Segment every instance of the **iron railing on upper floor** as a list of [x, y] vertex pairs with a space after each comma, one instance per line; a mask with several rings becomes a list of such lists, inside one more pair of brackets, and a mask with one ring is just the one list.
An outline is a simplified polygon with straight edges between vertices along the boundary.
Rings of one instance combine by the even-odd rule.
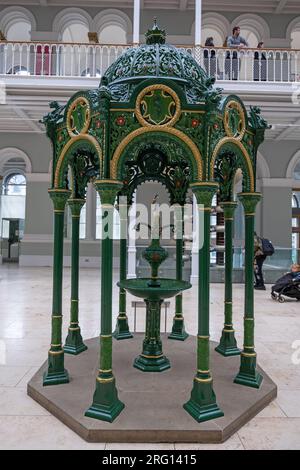
[[[0, 76], [27, 76], [50, 77], [83, 77], [100, 78], [106, 70], [130, 45], [71, 44], [63, 43], [21, 42], [6, 42], [0, 42]], [[212, 76], [216, 77], [217, 81], [234, 80], [252, 82], [300, 82], [300, 50], [286, 49], [235, 49], [186, 46], [179, 46], [190, 53], [201, 66]]]

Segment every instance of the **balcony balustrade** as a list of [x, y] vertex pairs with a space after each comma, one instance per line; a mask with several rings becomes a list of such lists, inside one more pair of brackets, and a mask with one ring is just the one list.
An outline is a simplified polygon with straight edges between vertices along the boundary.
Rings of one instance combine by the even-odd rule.
[[[71, 77], [100, 78], [106, 70], [130, 45], [69, 44], [63, 43], [13, 42], [0, 42], [0, 76], [23, 76], [56, 77], [66, 78]], [[210, 75], [215, 77], [218, 82], [235, 80], [249, 82], [300, 82], [300, 50], [286, 49], [240, 49], [212, 48], [189, 46], [178, 46], [190, 53], [196, 60]]]

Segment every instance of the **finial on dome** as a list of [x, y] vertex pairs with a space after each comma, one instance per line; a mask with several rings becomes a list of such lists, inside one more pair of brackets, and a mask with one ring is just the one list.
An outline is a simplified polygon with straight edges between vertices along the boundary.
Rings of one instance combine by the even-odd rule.
[[152, 29], [150, 29], [146, 32], [145, 37], [146, 35], [146, 43], [149, 44], [164, 44], [166, 40], [166, 34], [165, 30], [161, 30], [158, 25], [157, 23], [157, 19], [158, 18], [154, 17], [154, 23]]

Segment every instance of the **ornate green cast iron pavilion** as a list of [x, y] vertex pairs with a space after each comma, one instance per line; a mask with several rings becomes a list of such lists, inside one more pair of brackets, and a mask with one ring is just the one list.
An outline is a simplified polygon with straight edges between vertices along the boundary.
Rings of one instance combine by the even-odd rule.
[[[197, 364], [190, 398], [184, 407], [198, 422], [222, 416], [214, 394], [209, 353], [210, 218], [212, 198], [218, 190], [225, 216], [225, 322], [217, 352], [225, 356], [241, 354], [240, 367], [234, 382], [259, 389], [262, 378], [256, 368], [256, 355], [254, 344], [253, 265], [255, 208], [261, 197], [256, 191], [256, 162], [258, 146], [263, 142], [267, 122], [261, 117], [259, 108], [251, 108], [249, 115], [241, 100], [234, 94], [223, 98], [221, 89], [213, 87], [214, 82], [196, 62], [190, 54], [165, 43], [165, 33], [156, 25], [146, 33], [146, 44], [128, 49], [103, 75], [99, 89], [77, 92], [64, 107], [51, 102], [52, 112], [43, 119], [53, 146], [52, 186], [49, 192], [54, 208], [54, 247], [52, 337], [47, 370], [44, 376], [44, 386], [68, 383], [70, 377], [64, 367], [64, 353], [78, 354], [86, 349], [80, 333], [78, 292], [79, 272], [79, 217], [85, 201], [87, 184], [92, 181], [100, 197], [103, 217], [112, 216], [115, 202], [121, 196], [127, 196], [130, 205], [137, 186], [148, 180], [155, 180], [164, 184], [170, 195], [170, 204], [182, 208], [185, 202], [188, 189], [192, 189], [203, 217], [204, 231], [204, 242], [199, 251]], [[112, 329], [112, 279], [113, 239], [105, 236], [104, 226], [101, 247], [101, 310], [100, 365], [93, 402], [85, 415], [112, 422], [124, 407], [118, 396], [112, 361], [113, 337], [118, 340], [131, 338], [126, 312], [126, 291], [120, 287], [119, 310], [116, 328]], [[242, 352], [237, 347], [232, 320], [232, 244], [234, 213], [237, 204], [234, 199], [234, 178], [239, 169], [243, 175], [243, 191], [238, 196], [244, 207], [245, 219], [245, 284], [244, 343]], [[68, 336], [62, 345], [62, 306], [64, 214], [67, 203], [72, 213], [72, 260], [71, 315]], [[188, 335], [185, 330], [182, 306], [182, 293], [176, 296], [176, 309], [170, 339], [184, 341]], [[120, 240], [120, 281], [126, 280], [127, 238]], [[177, 281], [182, 279], [182, 240], [176, 240], [176, 261]], [[127, 223], [124, 215], [120, 224]]]

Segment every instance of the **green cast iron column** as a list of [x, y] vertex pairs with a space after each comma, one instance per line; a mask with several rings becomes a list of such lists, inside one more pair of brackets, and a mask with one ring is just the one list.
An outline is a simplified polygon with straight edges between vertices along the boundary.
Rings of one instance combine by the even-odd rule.
[[112, 368], [112, 292], [113, 270], [113, 220], [114, 204], [118, 191], [123, 187], [121, 182], [110, 180], [99, 180], [94, 183], [100, 197], [102, 208], [102, 230], [101, 253], [101, 323], [100, 346], [100, 367], [96, 382], [96, 386], [91, 407], [86, 411], [85, 416], [105, 421], [111, 422], [117, 417], [124, 407], [124, 404], [119, 400]]
[[85, 203], [85, 200], [81, 199], [69, 199], [68, 204], [70, 208], [72, 217], [72, 236], [71, 271], [71, 297], [70, 320], [70, 324], [67, 337], [65, 342], [64, 349], [65, 353], [77, 355], [86, 350], [87, 346], [83, 342], [79, 325], [79, 294], [78, 290], [79, 286], [79, 247], [80, 225], [80, 216], [81, 210]]
[[194, 381], [190, 400], [184, 406], [185, 410], [195, 419], [200, 422], [220, 417], [224, 415], [216, 403], [216, 397], [213, 388], [213, 379], [209, 368], [210, 364], [209, 322], [210, 280], [210, 220], [212, 199], [218, 187], [217, 183], [207, 182], [195, 183], [190, 186], [197, 199], [199, 214], [199, 274], [198, 297], [198, 326], [197, 349], [197, 372]]
[[[184, 210], [183, 206], [179, 205], [174, 206], [174, 217], [176, 240], [176, 279], [181, 281], [183, 276], [183, 253], [184, 249], [183, 236], [183, 214]], [[173, 321], [172, 331], [168, 337], [170, 339], [178, 340], [183, 341], [189, 336], [185, 330], [184, 319], [182, 309], [183, 297], [182, 293], [176, 296], [175, 301], [175, 315]]]
[[220, 342], [216, 349], [217, 352], [226, 357], [240, 354], [240, 350], [237, 346], [232, 321], [232, 283], [233, 261], [233, 239], [234, 217], [235, 210], [238, 203], [231, 201], [220, 203], [224, 211], [225, 229], [225, 292], [224, 313], [225, 321]]
[[54, 242], [53, 265], [53, 292], [52, 315], [52, 325], [51, 346], [48, 355], [48, 368], [43, 377], [43, 386], [69, 383], [68, 371], [64, 368], [64, 351], [62, 345], [62, 293], [63, 271], [63, 252], [64, 230], [64, 214], [66, 202], [70, 196], [70, 191], [66, 190], [53, 189], [48, 191], [54, 206]]
[[245, 219], [245, 297], [244, 320], [244, 347], [241, 356], [240, 370], [234, 381], [236, 383], [256, 388], [259, 388], [263, 378], [256, 369], [256, 360], [257, 356], [255, 351], [254, 340], [254, 276], [253, 272], [254, 252], [254, 232], [255, 214], [256, 204], [260, 201], [261, 197], [260, 193], [242, 193], [238, 195], [244, 207]]
[[[119, 203], [120, 229], [120, 281], [125, 280], [127, 276], [127, 230], [128, 212], [128, 208], [127, 204]], [[115, 330], [113, 334], [114, 338], [118, 340], [133, 338], [133, 336], [129, 329], [127, 313], [126, 312], [126, 290], [120, 287], [119, 294], [119, 312], [118, 316]]]

